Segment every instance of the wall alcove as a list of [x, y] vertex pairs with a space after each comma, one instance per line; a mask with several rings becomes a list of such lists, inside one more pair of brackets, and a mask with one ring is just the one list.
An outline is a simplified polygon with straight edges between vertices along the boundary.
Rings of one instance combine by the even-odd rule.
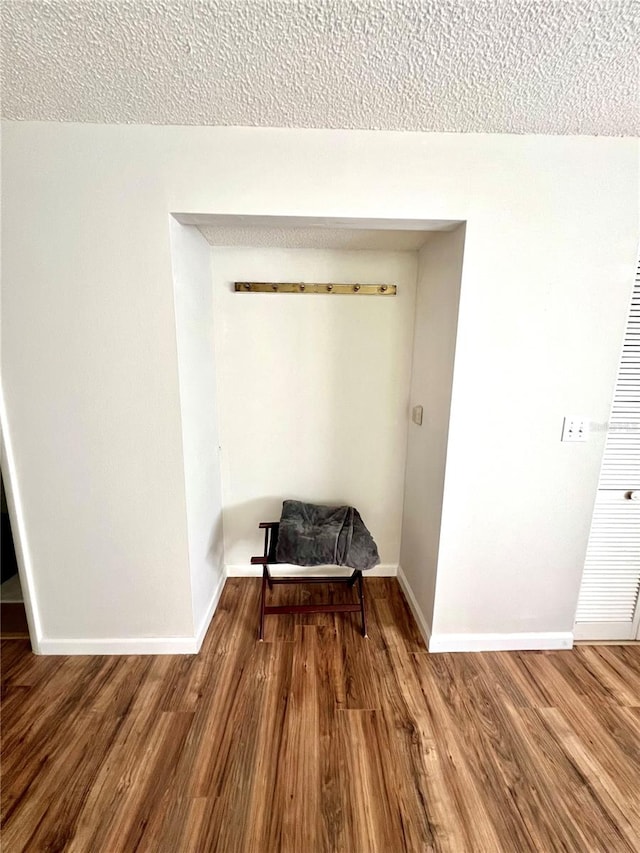
[[[382, 560], [375, 573], [410, 578], [409, 588], [422, 596], [420, 612], [430, 621], [433, 605], [465, 229], [464, 223], [452, 221], [355, 220], [175, 214], [170, 222], [194, 623], [200, 625], [224, 575], [257, 575], [248, 558], [262, 547], [257, 528], [259, 520], [278, 519], [283, 498], [357, 505], [376, 539]], [[392, 298], [282, 294], [237, 294], [232, 283], [241, 280], [397, 284], [399, 294]], [[422, 426], [412, 423], [410, 415], [413, 405], [425, 407]]]

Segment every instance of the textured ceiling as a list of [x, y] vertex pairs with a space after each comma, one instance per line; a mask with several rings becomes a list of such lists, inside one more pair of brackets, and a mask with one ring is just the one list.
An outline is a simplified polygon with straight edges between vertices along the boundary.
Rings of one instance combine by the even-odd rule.
[[462, 223], [452, 220], [394, 220], [370, 218], [360, 219], [337, 217], [323, 217], [268, 215], [174, 213], [175, 218], [184, 225], [197, 226], [204, 237], [213, 246], [226, 247], [235, 246], [260, 248], [374, 250], [397, 251], [415, 251], [422, 247], [430, 238], [433, 232], [454, 230]]
[[199, 230], [212, 246], [230, 246], [278, 248], [408, 251], [418, 250], [425, 244], [431, 232], [417, 231], [315, 228], [269, 228], [250, 226], [239, 228], [224, 226], [199, 226]]
[[2, 95], [4, 116], [13, 119], [129, 123], [390, 129], [432, 131], [631, 135], [640, 134], [638, 35], [640, 28], [639, 0], [128, 0], [70, 0], [2, 1]]

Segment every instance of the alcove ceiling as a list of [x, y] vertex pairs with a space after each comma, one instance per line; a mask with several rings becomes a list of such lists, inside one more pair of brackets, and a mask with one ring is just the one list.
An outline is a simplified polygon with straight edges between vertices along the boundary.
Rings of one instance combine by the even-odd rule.
[[310, 249], [376, 250], [393, 251], [417, 251], [428, 241], [435, 232], [453, 230], [462, 223], [454, 220], [413, 220], [363, 219], [298, 216], [205, 214], [174, 213], [175, 218], [183, 224], [197, 227], [210, 245], [219, 247]]
[[375, 250], [396, 251], [417, 251], [427, 242], [431, 232], [395, 230], [343, 229], [312, 227], [307, 228], [285, 227], [276, 228], [258, 227], [235, 228], [230, 226], [200, 225], [199, 230], [210, 245], [218, 247], [234, 247], [305, 249]]
[[640, 3], [633, 0], [354, 0], [48, 0], [13, 0], [1, 4], [2, 111], [8, 119], [113, 123], [253, 126], [547, 134], [636, 135], [640, 134], [638, 35], [640, 28]]

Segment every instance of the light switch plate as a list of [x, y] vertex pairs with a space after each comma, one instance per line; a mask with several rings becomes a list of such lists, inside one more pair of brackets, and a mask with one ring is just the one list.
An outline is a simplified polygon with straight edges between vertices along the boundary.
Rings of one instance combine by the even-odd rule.
[[586, 442], [588, 439], [590, 422], [585, 416], [565, 416], [564, 420], [561, 440], [564, 442]]
[[423, 415], [423, 406], [419, 405], [413, 408], [412, 415], [412, 419], [414, 423], [418, 425], [422, 425]]

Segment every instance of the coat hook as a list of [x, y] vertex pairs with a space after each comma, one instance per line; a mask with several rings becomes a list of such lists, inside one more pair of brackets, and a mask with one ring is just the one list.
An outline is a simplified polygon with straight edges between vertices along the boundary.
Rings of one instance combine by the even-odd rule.
[[337, 295], [353, 294], [366, 295], [396, 295], [397, 289], [396, 285], [374, 283], [367, 284], [348, 282], [350, 283], [309, 282], [256, 282], [236, 281], [234, 285], [235, 292], [263, 293], [268, 292], [282, 294], [289, 293]]

